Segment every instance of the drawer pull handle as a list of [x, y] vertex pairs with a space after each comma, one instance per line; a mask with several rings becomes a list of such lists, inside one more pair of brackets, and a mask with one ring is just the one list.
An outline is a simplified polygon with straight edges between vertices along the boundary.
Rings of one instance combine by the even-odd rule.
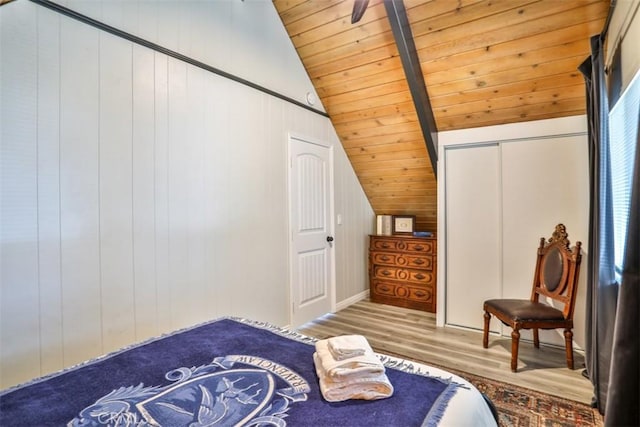
[[425, 278], [427, 277], [425, 276], [424, 275], [419, 273], [419, 275], [418, 273], [415, 277], [420, 280], [424, 279]]
[[424, 247], [421, 245], [416, 245], [415, 248], [416, 251], [420, 251], [424, 250]]
[[385, 255], [386, 256], [382, 256], [380, 259], [383, 261], [388, 261], [390, 258], [389, 257]]
[[415, 292], [415, 295], [418, 297], [422, 297], [426, 296], [426, 293], [422, 292]]
[[389, 287], [385, 286], [381, 286], [380, 289], [385, 292], [387, 292], [391, 289]]
[[417, 260], [414, 260], [414, 263], [418, 265], [421, 265], [425, 263], [424, 260], [419, 259], [415, 259]]
[[382, 273], [383, 275], [387, 276], [391, 275], [391, 272], [387, 270], [383, 270]]
[[391, 246], [387, 243], [384, 243], [381, 245], [383, 249], [384, 247], [385, 249], [390, 247]]

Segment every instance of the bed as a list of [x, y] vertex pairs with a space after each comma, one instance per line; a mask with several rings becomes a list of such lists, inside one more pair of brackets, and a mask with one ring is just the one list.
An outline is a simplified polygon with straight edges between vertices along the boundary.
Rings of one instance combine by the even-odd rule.
[[314, 339], [261, 322], [226, 317], [162, 336], [42, 378], [0, 392], [0, 426], [62, 426], [224, 426], [231, 425], [264, 426], [409, 426], [452, 425], [495, 426], [496, 422], [491, 410], [481, 393], [463, 378], [433, 367], [379, 354], [385, 366], [387, 375], [394, 388], [393, 397], [380, 400], [350, 400], [331, 404], [322, 398], [313, 364]]

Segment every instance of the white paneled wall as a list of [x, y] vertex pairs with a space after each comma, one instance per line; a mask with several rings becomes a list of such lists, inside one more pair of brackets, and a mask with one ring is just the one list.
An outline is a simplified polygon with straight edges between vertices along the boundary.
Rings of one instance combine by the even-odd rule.
[[[289, 321], [287, 152], [288, 132], [334, 143], [335, 212], [344, 220], [335, 228], [337, 303], [361, 294], [367, 290], [366, 238], [374, 223], [372, 211], [328, 119], [278, 99], [90, 27], [23, 0], [0, 6], [1, 268], [0, 309], [0, 389], [168, 331], [224, 315], [243, 316], [284, 325]], [[159, 41], [181, 44], [184, 27], [168, 27], [158, 30], [153, 21], [138, 19], [130, 25], [156, 32]], [[128, 2], [119, 2], [121, 9], [109, 8], [110, 19], [128, 20]], [[96, 2], [72, 3], [86, 12], [107, 11]], [[137, 9], [158, 8], [160, 3], [140, 2]], [[177, 16], [186, 16], [176, 3], [171, 3]]]
[[[361, 203], [360, 198], [343, 189], [349, 188], [357, 178], [341, 145], [337, 144], [334, 151], [335, 171], [335, 186], [336, 190], [335, 201], [336, 206], [335, 213], [342, 216], [342, 225], [336, 224], [335, 229], [336, 240], [334, 245], [336, 252], [336, 267], [337, 281], [336, 296], [339, 309], [360, 298], [363, 293], [368, 294], [369, 287], [367, 270], [362, 270], [361, 265], [368, 265], [368, 256], [369, 234], [375, 234], [375, 227], [374, 214], [369, 204]], [[331, 138], [338, 139], [332, 128], [330, 132]], [[351, 262], [339, 262], [348, 258]]]
[[[299, 57], [292, 44], [275, 8], [270, 0], [209, 0], [52, 0], [56, 3], [131, 34], [265, 87], [304, 103], [308, 92], [316, 93], [306, 73], [295, 73], [301, 66]], [[319, 100], [314, 107], [323, 110]]]

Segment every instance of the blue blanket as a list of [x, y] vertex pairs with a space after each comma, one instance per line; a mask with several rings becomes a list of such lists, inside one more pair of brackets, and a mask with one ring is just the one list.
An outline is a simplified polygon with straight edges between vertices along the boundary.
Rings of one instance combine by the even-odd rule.
[[313, 364], [314, 340], [261, 323], [225, 318], [188, 329], [123, 350], [70, 369], [3, 392], [0, 396], [0, 426], [42, 426], [46, 425], [95, 426], [212, 426], [216, 425], [279, 426], [405, 426], [436, 425], [445, 408], [448, 400], [455, 392], [457, 386], [443, 379], [405, 372], [409, 366], [388, 367], [387, 374], [395, 390], [391, 398], [374, 401], [353, 400], [331, 404], [322, 398]]

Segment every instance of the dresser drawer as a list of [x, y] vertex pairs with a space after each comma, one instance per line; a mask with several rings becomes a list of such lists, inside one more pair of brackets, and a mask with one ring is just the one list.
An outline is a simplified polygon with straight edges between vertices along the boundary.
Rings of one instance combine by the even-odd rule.
[[409, 269], [390, 266], [373, 265], [373, 276], [379, 278], [405, 281], [417, 283], [434, 283], [434, 276], [431, 272], [427, 271]]
[[435, 293], [433, 287], [429, 286], [414, 286], [408, 283], [383, 281], [385, 280], [372, 279], [370, 299], [375, 302], [388, 303], [424, 310], [431, 311], [435, 311]]
[[408, 241], [407, 244], [407, 251], [412, 252], [418, 252], [428, 254], [436, 254], [435, 245], [435, 241]]
[[429, 255], [414, 255], [398, 253], [382, 252], [371, 252], [371, 262], [374, 264], [382, 265], [406, 267], [429, 270], [433, 270], [433, 257]]
[[412, 252], [426, 254], [436, 254], [435, 245], [435, 240], [419, 239], [415, 239], [407, 238], [403, 239], [380, 237], [378, 236], [370, 241], [370, 250], [391, 251], [395, 251]]

